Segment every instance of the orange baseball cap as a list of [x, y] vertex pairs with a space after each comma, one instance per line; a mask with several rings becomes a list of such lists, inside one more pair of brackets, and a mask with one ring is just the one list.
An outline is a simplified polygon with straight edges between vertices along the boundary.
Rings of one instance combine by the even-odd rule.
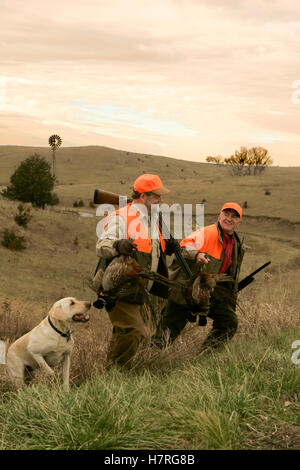
[[228, 202], [224, 204], [221, 209], [221, 213], [224, 210], [228, 209], [232, 209], [236, 211], [239, 215], [241, 219], [242, 217], [242, 209], [240, 205], [234, 202]]
[[135, 180], [133, 187], [134, 190], [140, 193], [151, 192], [153, 192], [158, 195], [161, 195], [169, 193], [170, 191], [164, 187], [161, 180], [158, 175], [148, 174], [144, 174], [140, 176]]

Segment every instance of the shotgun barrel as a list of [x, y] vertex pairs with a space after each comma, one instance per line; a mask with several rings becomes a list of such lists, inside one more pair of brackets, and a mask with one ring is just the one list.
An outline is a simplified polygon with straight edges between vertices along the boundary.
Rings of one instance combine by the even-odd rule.
[[267, 262], [258, 268], [242, 280], [238, 283], [238, 292], [245, 288], [246, 287], [255, 280], [254, 276], [259, 272], [264, 269], [270, 264], [271, 264], [271, 261], [269, 261]]

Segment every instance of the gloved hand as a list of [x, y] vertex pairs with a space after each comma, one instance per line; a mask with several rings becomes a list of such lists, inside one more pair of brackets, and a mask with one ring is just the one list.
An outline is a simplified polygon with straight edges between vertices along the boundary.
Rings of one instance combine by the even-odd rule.
[[137, 251], [137, 245], [132, 242], [132, 241], [124, 239], [120, 240], [116, 240], [113, 245], [113, 249], [114, 247], [118, 253], [122, 255], [127, 255], [125, 256], [131, 255], [133, 251]]
[[171, 255], [174, 253], [175, 253], [176, 247], [180, 245], [179, 244], [178, 241], [173, 238], [171, 239], [166, 239], [165, 241], [166, 245], [166, 249], [165, 251], [166, 255], [170, 256]]

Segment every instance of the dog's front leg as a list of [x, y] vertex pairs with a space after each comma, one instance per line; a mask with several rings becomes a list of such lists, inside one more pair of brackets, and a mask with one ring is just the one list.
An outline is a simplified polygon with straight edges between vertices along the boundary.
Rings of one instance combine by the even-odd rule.
[[64, 391], [68, 392], [69, 390], [69, 384], [70, 366], [70, 362], [71, 354], [69, 353], [64, 354], [64, 355], [62, 367], [63, 381], [63, 385]]
[[45, 360], [42, 355], [34, 353], [31, 352], [31, 354], [32, 358], [36, 361], [40, 368], [44, 370], [47, 374], [53, 376], [55, 373], [53, 369], [49, 366]]
[[20, 360], [16, 360], [10, 356], [8, 356], [7, 361], [7, 369], [10, 379], [14, 385], [16, 389], [20, 388], [24, 383], [24, 371], [25, 367], [24, 363]]

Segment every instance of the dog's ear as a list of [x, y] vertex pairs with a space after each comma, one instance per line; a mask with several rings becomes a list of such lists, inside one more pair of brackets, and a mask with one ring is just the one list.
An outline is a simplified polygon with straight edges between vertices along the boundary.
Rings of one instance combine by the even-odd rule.
[[63, 310], [62, 306], [60, 304], [56, 306], [53, 306], [49, 313], [50, 313], [52, 317], [56, 319], [61, 321], [65, 321], [68, 320], [68, 316], [66, 314]]

